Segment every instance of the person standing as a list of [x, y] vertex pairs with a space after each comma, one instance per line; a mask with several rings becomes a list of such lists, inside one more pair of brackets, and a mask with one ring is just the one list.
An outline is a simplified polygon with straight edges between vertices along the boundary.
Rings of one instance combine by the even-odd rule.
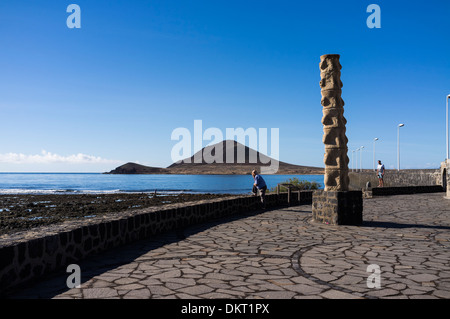
[[384, 164], [381, 163], [381, 160], [378, 160], [377, 173], [378, 178], [379, 182], [378, 187], [384, 187], [384, 179], [385, 169]]
[[256, 170], [252, 170], [252, 175], [254, 179], [253, 189], [252, 191], [255, 196], [257, 195], [257, 191], [259, 190], [261, 198], [261, 200], [262, 208], [265, 209], [265, 195], [267, 188], [267, 186], [263, 178], [258, 173]]

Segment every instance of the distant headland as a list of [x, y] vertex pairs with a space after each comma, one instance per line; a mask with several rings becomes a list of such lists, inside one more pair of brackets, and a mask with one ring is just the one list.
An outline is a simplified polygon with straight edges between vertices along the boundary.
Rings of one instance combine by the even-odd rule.
[[[157, 167], [152, 167], [129, 162], [116, 168], [104, 174], [171, 174], [194, 175], [239, 175], [250, 174], [253, 169], [259, 170], [261, 166], [269, 166], [274, 163], [278, 162], [278, 170], [276, 174], [283, 175], [320, 175], [324, 174], [324, 168], [291, 164], [276, 160], [269, 157], [236, 141], [223, 141], [218, 143], [204, 148], [192, 156], [169, 166], [165, 168]], [[214, 156], [218, 152], [222, 152], [222, 163], [215, 162], [209, 163], [204, 160], [203, 154], [211, 154]], [[238, 162], [238, 155], [240, 151], [245, 156]], [[233, 154], [233, 161], [227, 160], [227, 154]], [[201, 157], [201, 161], [195, 160]]]

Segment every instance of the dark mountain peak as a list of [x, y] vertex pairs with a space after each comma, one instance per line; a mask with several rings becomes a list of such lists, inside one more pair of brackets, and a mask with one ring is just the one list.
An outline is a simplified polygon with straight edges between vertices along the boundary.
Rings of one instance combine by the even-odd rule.
[[135, 163], [129, 162], [125, 164], [124, 164], [109, 172], [109, 174], [163, 174], [168, 173], [165, 168], [151, 167]]
[[203, 148], [190, 157], [177, 162], [169, 166], [168, 168], [176, 167], [177, 165], [190, 164], [201, 164], [205, 165], [214, 163], [219, 164], [248, 164], [261, 165], [270, 164], [270, 162], [275, 160], [245, 145], [234, 140], [224, 140], [215, 144], [207, 146]]
[[323, 174], [324, 168], [303, 166], [295, 165], [275, 160], [257, 151], [234, 140], [224, 140], [220, 142], [203, 148], [192, 156], [184, 159], [165, 168], [154, 167], [150, 167], [134, 163], [127, 163], [113, 170], [108, 174], [199, 174], [250, 174], [253, 169], [260, 171], [261, 167], [269, 167], [275, 163], [278, 170], [275, 174]]

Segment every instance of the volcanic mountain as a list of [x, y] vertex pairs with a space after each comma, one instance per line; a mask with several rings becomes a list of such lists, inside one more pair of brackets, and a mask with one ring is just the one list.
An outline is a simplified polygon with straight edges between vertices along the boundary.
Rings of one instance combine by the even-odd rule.
[[118, 167], [108, 173], [109, 174], [171, 174], [165, 168], [153, 167], [142, 165], [135, 163], [129, 162]]
[[237, 174], [250, 174], [253, 168], [261, 172], [261, 167], [269, 167], [276, 168], [278, 162], [278, 170], [275, 174], [284, 174], [288, 175], [295, 174], [323, 174], [325, 169], [316, 167], [294, 165], [273, 159], [236, 141], [230, 140], [226, 140], [213, 145], [208, 146], [199, 151], [189, 158], [184, 159], [171, 165], [166, 168], [150, 167], [133, 163], [128, 163], [118, 167], [107, 174], [189, 174], [193, 175], [210, 174], [222, 174], [226, 175]]

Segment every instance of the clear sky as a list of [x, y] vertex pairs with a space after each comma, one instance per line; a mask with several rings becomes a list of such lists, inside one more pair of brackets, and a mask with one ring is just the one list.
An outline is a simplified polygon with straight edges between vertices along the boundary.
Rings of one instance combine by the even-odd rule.
[[[182, 126], [193, 132], [194, 120], [202, 120], [203, 128], [216, 127], [225, 132], [226, 128], [280, 128], [279, 160], [295, 164], [323, 167], [322, 116], [319, 63], [321, 54], [341, 54], [343, 92], [349, 152], [363, 146], [362, 167], [373, 167], [373, 139], [377, 136], [376, 155], [389, 169], [397, 166], [397, 124], [404, 123], [400, 131], [401, 168], [437, 168], [446, 155], [445, 98], [450, 92], [450, 0], [408, 1], [404, 0], [278, 1], [218, 0], [135, 0], [1, 0], [0, 5], [0, 105], [1, 117], [0, 172], [38, 171], [103, 172], [130, 161], [152, 166], [166, 167], [171, 164], [171, 150], [178, 141], [171, 140], [172, 131]], [[73, 3], [81, 7], [81, 28], [67, 28], [67, 6]], [[379, 5], [381, 12], [381, 28], [368, 28], [366, 21], [370, 14], [366, 10], [371, 3]]]

